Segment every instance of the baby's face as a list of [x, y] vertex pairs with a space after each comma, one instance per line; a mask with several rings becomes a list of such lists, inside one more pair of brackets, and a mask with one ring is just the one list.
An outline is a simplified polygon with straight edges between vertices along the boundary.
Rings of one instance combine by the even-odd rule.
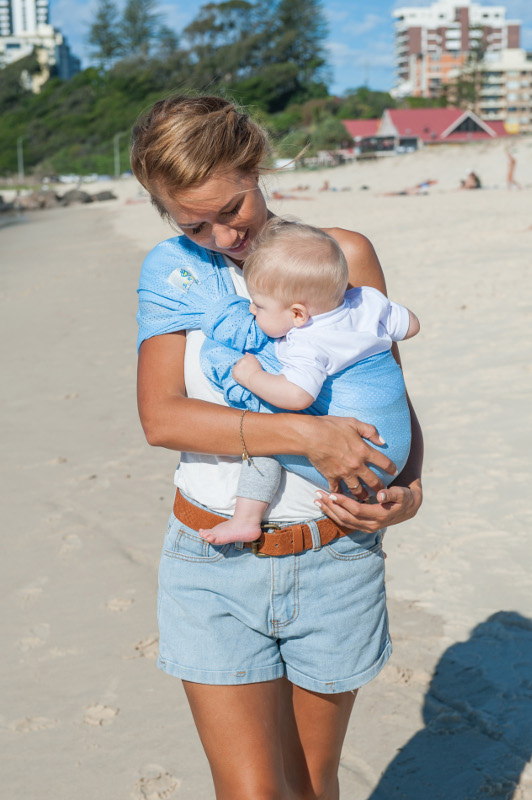
[[270, 296], [255, 292], [249, 307], [251, 312], [255, 316], [258, 325], [267, 336], [274, 338], [281, 338], [294, 326], [295, 322], [293, 308]]

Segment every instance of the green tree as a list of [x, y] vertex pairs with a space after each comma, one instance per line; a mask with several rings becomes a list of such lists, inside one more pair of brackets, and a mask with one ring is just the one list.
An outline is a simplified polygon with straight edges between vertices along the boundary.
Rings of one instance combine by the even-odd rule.
[[141, 55], [146, 58], [149, 56], [152, 47], [157, 38], [160, 31], [160, 15], [156, 9], [157, 5], [156, 0], [127, 0], [124, 11], [120, 28], [120, 41], [123, 54], [129, 56]]
[[157, 34], [157, 56], [160, 58], [169, 58], [179, 49], [179, 39], [178, 34], [173, 30], [164, 24], [159, 27]]
[[332, 150], [350, 143], [350, 138], [343, 124], [337, 117], [329, 116], [317, 125], [310, 138], [312, 148], [316, 150]]
[[381, 117], [383, 112], [387, 108], [396, 108], [396, 103], [389, 93], [380, 91], [374, 91], [364, 86], [354, 89], [350, 89], [346, 91], [341, 101], [338, 114], [341, 119], [365, 119]]
[[326, 78], [326, 63], [324, 45], [328, 30], [326, 21], [319, 0], [280, 0], [275, 11], [273, 28], [271, 32], [271, 58], [277, 63], [290, 63], [298, 66], [298, 82], [304, 87], [314, 83], [318, 83]]
[[119, 13], [114, 0], [99, 0], [94, 19], [90, 26], [87, 40], [97, 60], [99, 61], [102, 68], [108, 67], [121, 52], [121, 42], [119, 34]]

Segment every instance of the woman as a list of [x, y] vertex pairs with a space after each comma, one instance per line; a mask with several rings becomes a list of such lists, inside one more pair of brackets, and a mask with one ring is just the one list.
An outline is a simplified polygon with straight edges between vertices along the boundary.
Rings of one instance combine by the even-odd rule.
[[[413, 413], [413, 448], [405, 470], [387, 490], [368, 466], [371, 462], [393, 475], [396, 467], [364, 439], [379, 445], [378, 432], [370, 425], [349, 419], [292, 414], [246, 414], [226, 406], [205, 380], [199, 366], [202, 331], [172, 329], [170, 292], [176, 275], [185, 273], [187, 285], [195, 276], [178, 268], [183, 245], [176, 238], [154, 248], [143, 269], [140, 319], [162, 313], [164, 324], [155, 335], [140, 336], [138, 390], [140, 418], [149, 443], [183, 452], [176, 478], [178, 490], [161, 560], [159, 596], [160, 667], [181, 678], [212, 770], [217, 800], [338, 798], [337, 774], [342, 745], [357, 689], [380, 671], [390, 652], [384, 596], [382, 528], [413, 517], [421, 503], [421, 434]], [[133, 137], [132, 168], [160, 213], [180, 226], [196, 257], [228, 270], [237, 293], [246, 294], [240, 268], [257, 234], [270, 216], [257, 181], [267, 153], [267, 139], [259, 127], [227, 101], [216, 97], [178, 97], [158, 102], [136, 126]], [[196, 530], [232, 513], [242, 455], [305, 455], [328, 480], [335, 493], [343, 479], [357, 499], [329, 494], [287, 471], [270, 509], [261, 544], [274, 548], [287, 529], [298, 544], [291, 555], [263, 559], [251, 550], [207, 545]], [[351, 285], [369, 285], [385, 292], [384, 277], [371, 243], [359, 234], [335, 228], [327, 231], [338, 241], [348, 261]], [[163, 264], [169, 262], [168, 279], [151, 284], [150, 264]], [[366, 505], [362, 481], [378, 493], [378, 503]]]

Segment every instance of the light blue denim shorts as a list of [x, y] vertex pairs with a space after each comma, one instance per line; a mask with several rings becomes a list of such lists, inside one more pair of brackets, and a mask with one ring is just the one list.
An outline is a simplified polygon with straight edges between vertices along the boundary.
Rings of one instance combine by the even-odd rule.
[[356, 689], [367, 683], [381, 670], [391, 653], [386, 606], [383, 556], [381, 544], [383, 531], [371, 534], [354, 532], [321, 547], [315, 522], [308, 522], [314, 535], [315, 549], [279, 557], [259, 557], [234, 545], [214, 546], [202, 539], [196, 531], [184, 525], [172, 514], [165, 537], [159, 573], [158, 617], [160, 633], [158, 666], [165, 672], [191, 682], [215, 685], [247, 684], [287, 677], [292, 683], [309, 690], [324, 693], [337, 693]]

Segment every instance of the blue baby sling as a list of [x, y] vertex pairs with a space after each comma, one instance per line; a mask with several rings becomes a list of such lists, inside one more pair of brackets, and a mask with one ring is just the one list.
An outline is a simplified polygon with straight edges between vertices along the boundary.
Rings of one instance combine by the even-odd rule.
[[[215, 389], [222, 392], [227, 403], [233, 407], [271, 413], [285, 411], [267, 403], [234, 381], [231, 369], [244, 352], [255, 354], [266, 372], [279, 373], [281, 366], [275, 355], [274, 343], [257, 325], [254, 317], [249, 310], [249, 301], [236, 294], [229, 270], [222, 256], [198, 246], [184, 235], [161, 242], [147, 256], [142, 267], [138, 290], [139, 300], [137, 349], [147, 339], [163, 334], [190, 329], [201, 329], [206, 337], [200, 353], [201, 369]], [[408, 457], [411, 437], [410, 418], [402, 372], [388, 350], [362, 360], [327, 378], [317, 399], [304, 413], [353, 417], [374, 425], [386, 443], [381, 447], [371, 446], [383, 452], [402, 470]], [[327, 489], [328, 485], [324, 477], [302, 456], [280, 454], [275, 457], [287, 469]], [[393, 480], [391, 476], [372, 464], [372, 468], [386, 486]]]

